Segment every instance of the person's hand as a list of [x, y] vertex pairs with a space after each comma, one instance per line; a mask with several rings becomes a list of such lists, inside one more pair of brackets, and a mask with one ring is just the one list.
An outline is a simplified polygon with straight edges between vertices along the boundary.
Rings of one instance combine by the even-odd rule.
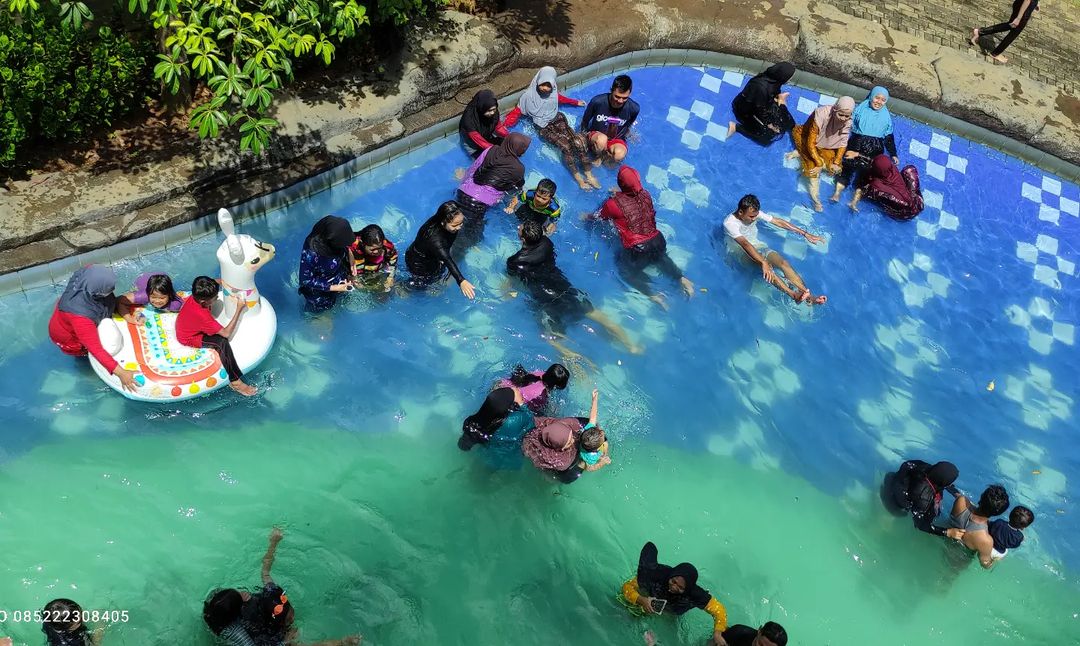
[[395, 283], [395, 278], [393, 274], [390, 274], [384, 282], [384, 291], [387, 292], [391, 291]]
[[138, 388], [138, 385], [135, 380], [136, 372], [131, 370], [126, 369], [118, 365], [113, 374], [118, 377], [124, 390], [131, 392], [136, 392]]
[[771, 266], [766, 259], [761, 261], [762, 272], [763, 278], [768, 282], [772, 283], [775, 279], [775, 274]]
[[464, 296], [471, 300], [475, 299], [475, 290], [472, 284], [468, 280], [463, 280], [459, 285], [460, 290]]
[[137, 324], [138, 320], [136, 316], [135, 317], [130, 310], [123, 314], [122, 317], [124, 321], [130, 324]]
[[958, 541], [962, 540], [962, 539], [966, 531], [958, 528], [949, 528], [946, 532], [947, 537]]
[[598, 389], [594, 389], [592, 392], [592, 400], [594, 403], [598, 401]]
[[545, 235], [549, 236], [555, 232], [557, 227], [557, 223], [553, 221], [546, 226], [545, 231]]
[[640, 596], [637, 602], [638, 605], [644, 610], [646, 614], [655, 614], [655, 613], [652, 607], [652, 597]]
[[8, 637], [0, 637], [0, 646], [13, 646], [13, 642], [12, 638]]
[[577, 106], [580, 107], [584, 107], [586, 106], [586, 102], [583, 100], [578, 100], [577, 102]]
[[1012, 21], [1009, 23], [1010, 27], [1014, 29], [1019, 27], [1020, 23], [1020, 19], [1015, 19], [1017, 20]]
[[842, 165], [839, 163], [833, 163], [829, 168], [830, 171], [834, 174], [838, 174], [842, 169]]
[[820, 173], [824, 166], [816, 166], [808, 171], [808, 177], [819, 177]]
[[330, 286], [329, 291], [336, 292], [344, 292], [349, 291], [352, 287], [351, 283], [347, 280], [343, 280], [343, 281], [337, 284]]
[[280, 542], [283, 538], [283, 532], [280, 528], [275, 526], [270, 532], [268, 541], [272, 544], [276, 544]]
[[894, 164], [894, 165], [899, 166], [899, 161], [900, 161], [897, 156], [894, 156], [891, 158]]
[[790, 94], [789, 92], [780, 93], [777, 97], [777, 103], [780, 105], [786, 105], [787, 100]]
[[811, 244], [818, 244], [822, 242], [823, 238], [809, 233], [805, 233], [804, 236], [807, 241]]
[[846, 159], [850, 159], [848, 160], [854, 159], [859, 157], [860, 155], [858, 152], [854, 151], [846, 151], [844, 157]]
[[727, 646], [727, 643], [720, 631], [715, 631], [713, 637], [713, 642], [715, 646]]

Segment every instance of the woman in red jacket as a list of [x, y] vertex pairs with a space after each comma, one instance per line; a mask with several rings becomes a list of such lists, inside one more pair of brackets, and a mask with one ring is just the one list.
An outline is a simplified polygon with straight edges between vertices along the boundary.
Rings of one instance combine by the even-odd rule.
[[616, 261], [620, 274], [627, 283], [666, 309], [666, 304], [661, 294], [652, 289], [645, 269], [651, 265], [656, 265], [659, 271], [673, 280], [678, 281], [687, 297], [693, 297], [694, 285], [668, 255], [666, 240], [656, 226], [656, 213], [651, 196], [642, 186], [639, 174], [635, 169], [624, 165], [618, 171], [617, 179], [620, 190], [604, 202], [599, 214], [600, 219], [613, 221], [623, 247]]
[[75, 272], [69, 281], [55, 308], [49, 323], [49, 337], [64, 353], [74, 356], [86, 356], [89, 352], [108, 371], [119, 378], [123, 387], [130, 391], [136, 391], [135, 372], [124, 368], [102, 346], [98, 333], [98, 324], [116, 313], [123, 315], [127, 310], [125, 302], [114, 295], [116, 279], [112, 269], [102, 265], [89, 265]]

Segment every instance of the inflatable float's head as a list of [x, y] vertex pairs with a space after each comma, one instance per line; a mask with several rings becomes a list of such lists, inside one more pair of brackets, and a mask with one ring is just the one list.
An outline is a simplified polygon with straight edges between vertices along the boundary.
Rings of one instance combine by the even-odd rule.
[[275, 256], [274, 245], [256, 240], [249, 235], [236, 233], [232, 217], [227, 209], [221, 208], [218, 212], [218, 223], [226, 238], [219, 247], [216, 254], [220, 264], [221, 276], [226, 295], [238, 295], [245, 301], [249, 309], [254, 310], [258, 308], [259, 294], [254, 282], [254, 274]]

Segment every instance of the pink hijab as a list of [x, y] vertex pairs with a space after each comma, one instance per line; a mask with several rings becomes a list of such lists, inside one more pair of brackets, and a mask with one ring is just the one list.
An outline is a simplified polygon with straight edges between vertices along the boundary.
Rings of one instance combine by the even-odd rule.
[[855, 109], [855, 101], [850, 97], [844, 96], [839, 98], [833, 106], [821, 106], [814, 111], [814, 119], [819, 131], [817, 142], [817, 147], [823, 149], [839, 149], [846, 148], [852, 124], [851, 117], [845, 122], [841, 122], [834, 117], [836, 109], [845, 109], [850, 112]]
[[571, 442], [569, 448], [563, 448], [577, 432], [581, 432], [581, 421], [573, 417], [563, 418], [535, 417], [536, 426], [523, 437], [522, 448], [524, 455], [530, 459], [537, 468], [549, 470], [564, 471], [571, 467], [578, 453], [575, 443]]

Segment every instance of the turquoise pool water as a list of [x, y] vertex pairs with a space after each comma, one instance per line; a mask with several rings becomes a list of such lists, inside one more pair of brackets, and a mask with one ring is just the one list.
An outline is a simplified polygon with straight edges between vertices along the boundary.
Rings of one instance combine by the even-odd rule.
[[[403, 252], [418, 227], [455, 188], [454, 172], [469, 161], [451, 138], [241, 226], [242, 231], [277, 245], [278, 257], [258, 274], [259, 288], [280, 313], [278, 343], [252, 379], [265, 393], [251, 401], [226, 393], [172, 407], [130, 403], [103, 386], [85, 365], [55, 351], [44, 330], [60, 286], [0, 298], [0, 569], [0, 609], [38, 608], [55, 596], [72, 596], [88, 608], [130, 609], [130, 622], [109, 627], [109, 644], [211, 643], [199, 616], [202, 597], [216, 585], [255, 586], [266, 533], [277, 522], [287, 531], [274, 572], [291, 593], [307, 640], [362, 632], [372, 644], [634, 644], [649, 627], [666, 643], [699, 644], [709, 630], [703, 617], [646, 622], [628, 617], [614, 598], [645, 540], [656, 541], [666, 562], [691, 560], [735, 622], [781, 621], [798, 644], [1052, 643], [1077, 632], [1078, 515], [1072, 502], [1080, 459], [1075, 433], [1078, 207], [1080, 188], [957, 136], [896, 118], [901, 160], [919, 167], [928, 209], [913, 223], [894, 223], [868, 204], [856, 216], [840, 205], [814, 215], [782, 143], [765, 150], [739, 137], [724, 142], [729, 105], [744, 77], [712, 68], [651, 68], [632, 71], [642, 112], [629, 158], [653, 193], [672, 256], [701, 290], [688, 302], [670, 285], [668, 313], [619, 283], [613, 261], [614, 232], [578, 222], [603, 196], [577, 190], [550, 148], [534, 146], [525, 159], [531, 184], [544, 175], [555, 178], [566, 213], [554, 238], [565, 274], [646, 348], [633, 356], [587, 324], [570, 327], [568, 344], [597, 367], [578, 366], [558, 409], [585, 415], [592, 387], [601, 390], [601, 413], [614, 445], [614, 466], [566, 488], [528, 471], [492, 472], [454, 446], [462, 418], [476, 409], [490, 383], [518, 363], [541, 368], [555, 359], [524, 296], [503, 298], [504, 259], [517, 249], [513, 218], [493, 209], [483, 240], [461, 262], [480, 295], [469, 304], [455, 288], [382, 300], [354, 295], [328, 319], [307, 319], [295, 290], [299, 248], [312, 223], [327, 213], [380, 224]], [[998, 481], [1039, 516], [1023, 548], [987, 574], [879, 508], [876, 483], [905, 457], [953, 460], [969, 492]], [[829, 294], [829, 305], [812, 310], [791, 305], [732, 255], [716, 234], [721, 220], [746, 191], [760, 195], [764, 208], [828, 238], [819, 249], [769, 230], [761, 236], [793, 261], [812, 289]], [[123, 285], [147, 268], [168, 268], [180, 283], [216, 270], [216, 236], [116, 264]], [[825, 97], [793, 87], [789, 103], [800, 122]], [[8, 620], [0, 628], [21, 643], [41, 643], [38, 628]], [[569, 94], [587, 99], [610, 84], [602, 79]]]

